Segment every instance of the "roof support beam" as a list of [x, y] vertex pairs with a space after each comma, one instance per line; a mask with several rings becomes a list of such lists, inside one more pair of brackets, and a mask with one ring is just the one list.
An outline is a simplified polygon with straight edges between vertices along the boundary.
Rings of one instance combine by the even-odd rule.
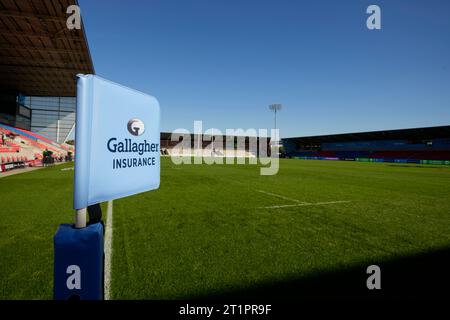
[[63, 22], [65, 23], [67, 19], [67, 16], [54, 16], [38, 14], [31, 12], [25, 12], [9, 10], [0, 10], [0, 14], [1, 16], [5, 16], [17, 18], [20, 18], [35, 19], [53, 21]]
[[[25, 73], [29, 70], [43, 72], [41, 71], [46, 71], [46, 68], [47, 69], [71, 72], [79, 72], [84, 70], [89, 70], [89, 66], [74, 68], [67, 67], [51, 66], [45, 66], [44, 68], [39, 66], [34, 65], [20, 64], [8, 64], [0, 63], [0, 68], [5, 68], [5, 69], [9, 68], [13, 69], [12, 72], [16, 72], [15, 71], [16, 68], [25, 69]], [[50, 64], [50, 61], [45, 62]]]
[[32, 38], [39, 38], [60, 39], [65, 39], [73, 41], [84, 42], [84, 39], [80, 36], [75, 36], [70, 35], [66, 32], [62, 33], [63, 32], [59, 32], [54, 34], [46, 32], [25, 32], [14, 30], [10, 30], [6, 32], [4, 31], [0, 31], [0, 36], [13, 36], [25, 38], [27, 37]]
[[37, 59], [27, 58], [25, 62], [22, 56], [18, 57], [8, 56], [4, 56], [0, 55], [1, 61], [0, 66], [4, 65], [5, 66], [14, 65], [21, 66], [46, 67], [49, 65], [51, 69], [54, 65], [55, 67], [60, 66], [68, 68], [79, 68], [79, 66], [84, 64], [85, 62], [81, 60], [77, 61], [70, 60], [64, 59]]
[[4, 45], [0, 46], [0, 51], [7, 50], [13, 50], [32, 51], [48, 53], [55, 53], [68, 54], [81, 55], [85, 55], [86, 53], [82, 51], [77, 51], [78, 49], [71, 50], [55, 48], [46, 48], [40, 47], [42, 48], [32, 47], [18, 46], [12, 45], [14, 46], [5, 45], [7, 46]]

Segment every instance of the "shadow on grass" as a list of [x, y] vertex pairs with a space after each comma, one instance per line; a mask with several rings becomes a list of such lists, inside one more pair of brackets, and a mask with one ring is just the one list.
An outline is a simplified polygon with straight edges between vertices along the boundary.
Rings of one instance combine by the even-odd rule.
[[381, 270], [381, 290], [368, 290], [366, 284], [367, 277], [366, 270], [369, 264], [352, 267], [348, 269], [314, 274], [306, 277], [286, 279], [277, 282], [263, 283], [256, 286], [236, 289], [220, 292], [212, 292], [200, 296], [186, 297], [186, 299], [225, 300], [233, 299], [250, 300], [255, 299], [262, 300], [266, 299], [275, 300], [310, 299], [439, 299], [450, 299], [450, 248], [442, 249], [412, 256], [403, 257], [388, 261], [373, 261], [372, 264], [378, 265]]

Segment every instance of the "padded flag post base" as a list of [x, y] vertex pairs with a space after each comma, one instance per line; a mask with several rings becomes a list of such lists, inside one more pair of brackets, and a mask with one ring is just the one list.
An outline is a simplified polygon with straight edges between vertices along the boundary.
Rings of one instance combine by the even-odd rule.
[[81, 229], [77, 229], [71, 224], [64, 224], [60, 225], [54, 237], [54, 299], [57, 300], [103, 300], [104, 270], [104, 250], [103, 246], [104, 236], [102, 223], [95, 223]]

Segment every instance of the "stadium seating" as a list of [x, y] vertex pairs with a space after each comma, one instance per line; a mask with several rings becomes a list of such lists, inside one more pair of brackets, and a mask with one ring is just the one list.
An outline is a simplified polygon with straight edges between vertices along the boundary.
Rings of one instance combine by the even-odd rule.
[[[211, 152], [211, 148], [209, 146], [209, 142], [205, 144], [204, 148], [201, 153], [202, 156], [208, 157], [212, 156], [217, 157], [234, 157], [241, 158], [239, 157], [252, 158], [257, 156], [252, 152], [244, 149], [226, 150], [221, 150], [217, 149], [213, 152]], [[168, 146], [161, 150], [163, 155], [178, 156], [196, 156], [196, 151], [193, 147], [186, 150], [179, 146], [174, 146], [166, 145]]]
[[[2, 124], [0, 124], [0, 153], [1, 157], [0, 159], [2, 164], [14, 164], [14, 167], [19, 167], [23, 165], [33, 166], [40, 165], [43, 157], [43, 151], [46, 150], [53, 151], [53, 158], [65, 158], [69, 151], [70, 152], [74, 153], [73, 147], [65, 144], [59, 144], [50, 140], [47, 138], [32, 132], [25, 130]], [[3, 141], [3, 136], [6, 140]]]

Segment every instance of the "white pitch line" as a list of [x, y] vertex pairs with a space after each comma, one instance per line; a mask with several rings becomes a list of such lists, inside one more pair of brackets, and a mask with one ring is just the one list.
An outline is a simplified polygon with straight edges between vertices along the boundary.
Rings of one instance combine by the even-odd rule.
[[110, 296], [111, 274], [111, 269], [112, 247], [112, 236], [113, 204], [113, 200], [109, 200], [107, 208], [107, 218], [105, 232], [104, 250], [105, 254], [104, 278], [104, 294], [105, 300], [110, 300]]
[[260, 207], [262, 209], [271, 209], [284, 208], [291, 207], [310, 206], [327, 205], [331, 204], [348, 203], [352, 201], [329, 201], [331, 202], [327, 202], [309, 203], [304, 203], [288, 205], [278, 205], [274, 206]]
[[299, 200], [286, 197], [285, 196], [272, 193], [261, 190], [256, 190], [259, 192], [264, 194], [269, 195], [280, 198], [286, 200], [295, 202], [301, 204], [308, 204], [310, 203], [299, 201]]

